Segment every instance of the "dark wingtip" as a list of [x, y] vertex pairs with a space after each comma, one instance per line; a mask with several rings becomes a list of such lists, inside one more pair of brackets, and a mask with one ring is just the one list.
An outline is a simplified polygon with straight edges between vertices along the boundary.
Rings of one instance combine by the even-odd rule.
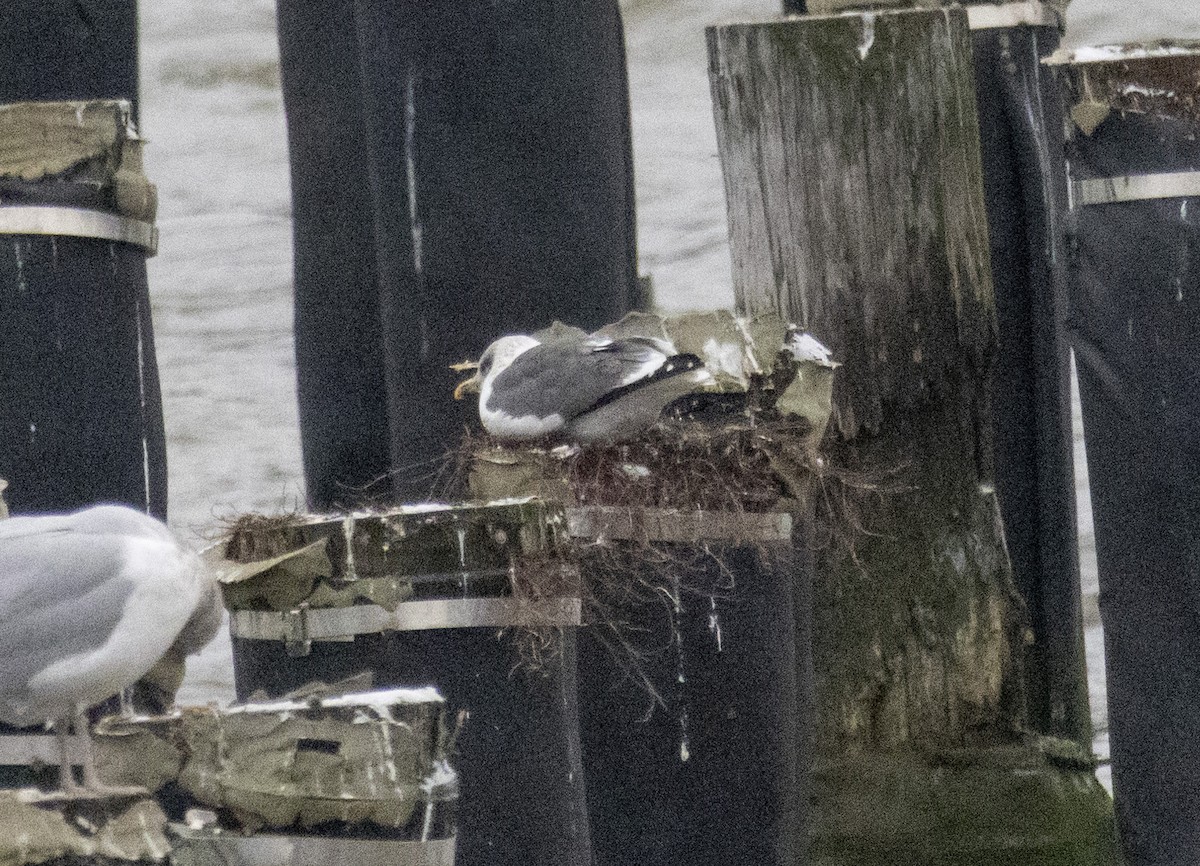
[[660, 370], [658, 375], [663, 376], [692, 371], [700, 368], [704, 366], [703, 361], [697, 356], [691, 353], [680, 353], [667, 359], [663, 366]]

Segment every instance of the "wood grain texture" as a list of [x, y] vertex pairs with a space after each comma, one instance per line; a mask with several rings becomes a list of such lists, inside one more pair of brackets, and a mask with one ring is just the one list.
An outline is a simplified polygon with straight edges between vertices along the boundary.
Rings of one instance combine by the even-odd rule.
[[842, 434], [853, 438], [861, 426], [878, 430], [888, 405], [910, 406], [956, 382], [964, 400], [977, 398], [969, 383], [981, 378], [996, 337], [973, 80], [965, 14], [958, 10], [927, 10], [784, 20], [765, 24], [736, 24], [708, 29], [710, 76], [727, 197], [737, 305], [746, 313], [775, 312], [809, 329], [844, 365], [835, 388], [834, 418]]

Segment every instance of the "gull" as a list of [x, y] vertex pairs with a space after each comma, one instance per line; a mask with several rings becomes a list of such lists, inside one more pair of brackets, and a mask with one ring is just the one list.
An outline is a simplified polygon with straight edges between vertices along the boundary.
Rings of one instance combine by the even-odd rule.
[[528, 440], [554, 435], [585, 444], [623, 441], [635, 436], [654, 424], [665, 407], [675, 399], [716, 384], [697, 355], [678, 353], [669, 341], [648, 337], [611, 338], [580, 333], [543, 342], [529, 335], [505, 335], [488, 346], [478, 361], [454, 365], [457, 370], [475, 369], [474, 376], [460, 383], [453, 394], [459, 400], [466, 392], [478, 392], [480, 419], [487, 433], [504, 440]]
[[[129, 507], [100, 504], [66, 515], [18, 516], [0, 520], [0, 722], [21, 726], [51, 722], [61, 748], [60, 785], [68, 796], [92, 796], [144, 793], [143, 789], [105, 785], [97, 776], [85, 711], [124, 690], [167, 657], [200, 647], [216, 633], [213, 612], [218, 600], [217, 589], [195, 555], [181, 546], [163, 523]], [[74, 781], [65, 736], [73, 720], [82, 745], [82, 786]]]

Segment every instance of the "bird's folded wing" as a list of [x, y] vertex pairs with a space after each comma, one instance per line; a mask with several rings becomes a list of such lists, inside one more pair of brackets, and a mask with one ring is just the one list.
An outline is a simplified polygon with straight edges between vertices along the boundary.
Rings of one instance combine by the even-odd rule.
[[16, 680], [25, 683], [30, 676], [55, 661], [102, 646], [123, 614], [126, 602], [135, 585], [130, 581], [116, 576], [117, 543], [111, 540], [88, 544], [69, 533], [53, 533], [0, 539], [0, 685], [7, 688]]
[[611, 341], [590, 341], [568, 344], [539, 345], [523, 353], [494, 379], [488, 406], [491, 411], [501, 411], [512, 417], [546, 417], [557, 415], [569, 419], [597, 404], [612, 392], [653, 376], [668, 357], [650, 340], [632, 339]]

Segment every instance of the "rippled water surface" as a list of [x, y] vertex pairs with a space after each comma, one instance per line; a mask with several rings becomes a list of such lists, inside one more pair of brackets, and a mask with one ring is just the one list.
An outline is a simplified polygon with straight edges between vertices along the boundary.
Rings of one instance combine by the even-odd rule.
[[[158, 0], [142, 3], [142, 131], [150, 140], [147, 169], [160, 188], [161, 253], [149, 264], [169, 445], [172, 524], [192, 538], [210, 537], [225, 517], [247, 510], [276, 511], [303, 503], [291, 330], [290, 210], [284, 127], [272, 0]], [[653, 274], [660, 306], [671, 311], [729, 306], [732, 301], [722, 188], [706, 78], [702, 27], [707, 23], [773, 14], [777, 4], [747, 0], [630, 0], [625, 5], [631, 84], [642, 270]], [[1083, 463], [1077, 460], [1081, 475], [1081, 534], [1088, 629], [1087, 640], [1098, 748], [1107, 754], [1101, 646], [1091, 525]], [[226, 700], [232, 695], [228, 641], [210, 648], [192, 667], [182, 697], [185, 701]], [[1099, 0], [1076, 3], [1081, 30], [1070, 39], [1080, 45], [1121, 32], [1124, 24]], [[1154, 18], [1140, 5], [1139, 26]]]

